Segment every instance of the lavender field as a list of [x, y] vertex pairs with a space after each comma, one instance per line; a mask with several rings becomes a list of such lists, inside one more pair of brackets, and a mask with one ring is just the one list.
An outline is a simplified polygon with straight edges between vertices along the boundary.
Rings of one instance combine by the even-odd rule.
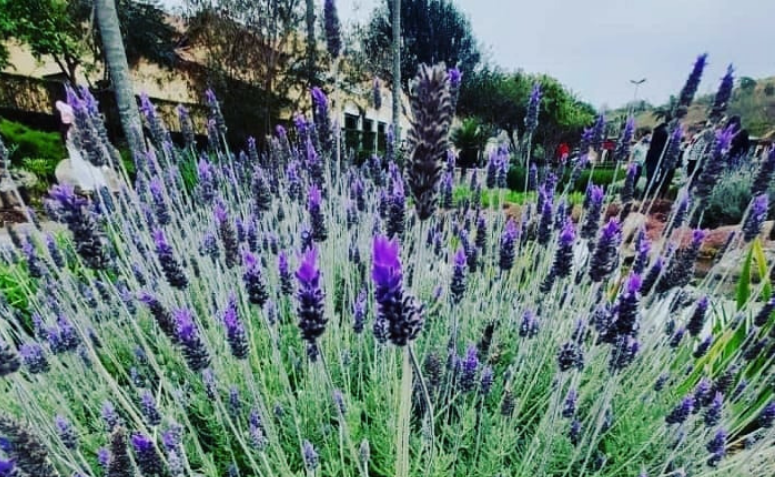
[[[735, 131], [715, 118], [696, 174], [680, 188], [661, 234], [652, 237], [630, 219], [648, 210], [664, 179], [660, 175], [643, 191], [636, 190], [636, 167], [628, 164], [635, 121], [625, 123], [615, 153], [624, 180], [604, 187], [588, 183], [578, 211], [571, 186], [588, 165], [586, 152], [600, 149], [606, 121], [602, 116], [583, 133], [581, 155], [568, 164], [569, 183], [558, 170], [528, 164], [520, 213], [505, 208], [509, 167], [527, 157], [507, 144], [491, 149], [487, 168], [462, 177], [448, 139], [461, 79], [454, 68], [421, 66], [411, 88], [411, 121], [406, 150], [391, 149], [356, 167], [342, 143], [325, 91], [312, 90], [313, 110], [297, 117], [293, 128], [278, 127], [265, 151], [250, 141], [242, 153], [226, 146], [226, 125], [215, 94], [209, 94], [208, 145], [175, 144], [147, 97], [140, 108], [150, 133], [145, 154], [134, 158], [137, 179], [131, 180], [106, 136], [95, 101], [87, 89], [68, 90], [76, 144], [92, 165], [113, 167], [122, 177], [120, 190], [85, 196], [62, 184], [49, 190], [45, 215], [66, 225], [67, 233], [31, 232], [1, 252], [6, 282], [0, 316], [0, 477], [364, 476], [522, 476], [771, 476], [775, 471], [774, 298], [761, 233], [775, 166], [773, 149], [755, 167], [754, 196], [740, 225], [700, 278], [693, 273], [706, 232], [698, 227], [718, 180], [732, 162], [728, 154]], [[682, 90], [661, 162], [668, 168], [677, 158], [686, 107], [692, 102], [706, 61], [701, 56]], [[536, 127], [543, 91], [536, 85], [526, 108], [524, 145]], [[714, 272], [727, 254], [737, 252], [743, 279]], [[180, 109], [184, 133], [191, 119]], [[719, 108], [728, 92], [721, 83]]]

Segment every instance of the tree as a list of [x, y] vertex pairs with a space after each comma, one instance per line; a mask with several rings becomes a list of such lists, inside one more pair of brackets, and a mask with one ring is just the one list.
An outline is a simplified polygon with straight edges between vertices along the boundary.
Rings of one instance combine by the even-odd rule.
[[757, 83], [755, 80], [749, 77], [741, 77], [740, 80], [740, 90], [745, 93], [749, 93], [753, 92], [756, 87]]
[[214, 89], [218, 95], [229, 130], [229, 141], [243, 143], [247, 136], [254, 135], [260, 140], [267, 134], [282, 108], [291, 106], [294, 100], [292, 93], [302, 94], [296, 101], [309, 98], [308, 65], [305, 54], [306, 47], [303, 35], [299, 35], [298, 26], [303, 23], [306, 13], [303, 0], [281, 0], [263, 1], [241, 0], [189, 0], [190, 13], [187, 38], [189, 45], [205, 52], [205, 67], [198, 72], [197, 80]]
[[[7, 12], [6, 18], [0, 21], [0, 39], [12, 38], [29, 46], [35, 58], [51, 57], [58, 65], [68, 81], [75, 84], [78, 69], [104, 59], [101, 39], [97, 29], [92, 28], [96, 5], [94, 0], [0, 0], [0, 11]], [[129, 64], [134, 65], [142, 58], [163, 66], [171, 66], [175, 61], [176, 32], [165, 20], [163, 11], [151, 0], [140, 2], [132, 0], [117, 0], [117, 13]], [[0, 63], [5, 49], [0, 47]]]
[[120, 28], [115, 0], [95, 0], [95, 12], [99, 28], [103, 51], [117, 103], [119, 115], [124, 133], [131, 151], [138, 158], [144, 151], [141, 135], [142, 126], [136, 100], [131, 81], [129, 67]]
[[314, 0], [305, 0], [305, 11], [307, 35], [307, 75], [308, 87], [315, 85], [316, 71], [316, 60], [317, 52], [315, 30], [315, 11]]
[[392, 43], [391, 47], [392, 55], [392, 116], [394, 140], [393, 149], [399, 151], [400, 139], [401, 135], [400, 128], [401, 79], [402, 75], [401, 68], [401, 14], [401, 0], [393, 0], [392, 31], [391, 30]]
[[523, 72], [507, 73], [493, 68], [486, 68], [475, 72], [462, 82], [457, 112], [462, 115], [477, 117], [485, 124], [495, 129], [505, 131], [512, 142], [512, 147], [516, 148], [515, 135], [524, 135], [524, 119], [529, 96], [534, 84], [540, 82], [542, 95], [537, 128], [533, 134], [532, 144], [539, 146], [548, 151], [553, 151], [560, 142], [572, 143], [577, 140], [583, 127], [591, 123], [595, 115], [594, 108], [579, 100], [554, 78], [544, 75], [530, 75]]
[[468, 19], [448, 0], [402, 0], [396, 3], [398, 15], [393, 15], [394, 9], [393, 0], [386, 1], [374, 11], [362, 40], [364, 51], [369, 59], [374, 72], [386, 78], [395, 76], [390, 66], [389, 58], [385, 52], [392, 52], [394, 17], [399, 21], [396, 29], [399, 33], [399, 40], [403, 42], [400, 60], [400, 74], [404, 90], [408, 92], [408, 82], [417, 72], [418, 65], [422, 63], [433, 64], [444, 62], [450, 67], [457, 66], [463, 74], [464, 79], [480, 64], [481, 56]]

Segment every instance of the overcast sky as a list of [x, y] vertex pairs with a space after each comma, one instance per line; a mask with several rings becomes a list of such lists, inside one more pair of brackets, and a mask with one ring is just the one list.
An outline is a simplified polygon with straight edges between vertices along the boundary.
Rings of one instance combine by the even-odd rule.
[[[616, 107], [632, 99], [635, 90], [629, 80], [647, 78], [647, 82], [640, 87], [638, 96], [659, 104], [680, 90], [696, 56], [703, 52], [709, 53], [709, 66], [700, 89], [701, 93], [714, 91], [729, 62], [733, 63], [739, 76], [761, 77], [775, 76], [775, 0], [452, 0], [470, 18], [474, 32], [491, 62], [507, 69], [550, 74], [568, 86], [582, 98], [597, 106]], [[385, 0], [336, 0], [343, 22], [366, 21], [375, 5]], [[181, 0], [161, 0], [168, 4], [178, 4]]]

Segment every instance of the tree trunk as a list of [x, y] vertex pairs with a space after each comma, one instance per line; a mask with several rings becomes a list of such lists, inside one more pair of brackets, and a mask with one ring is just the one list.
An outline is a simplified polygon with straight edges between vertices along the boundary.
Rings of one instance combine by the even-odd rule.
[[400, 124], [401, 104], [400, 100], [401, 90], [401, 62], [400, 58], [401, 50], [401, 29], [400, 25], [401, 19], [401, 0], [393, 0], [392, 23], [392, 55], [393, 59], [392, 98], [392, 114], [394, 138], [394, 148], [395, 154], [398, 154], [401, 141]]
[[307, 39], [307, 77], [310, 88], [314, 85], [315, 79], [316, 57], [315, 20], [315, 15], [314, 10], [315, 4], [314, 0], [306, 0], [306, 17]]
[[116, 100], [120, 119], [126, 140], [133, 155], [136, 156], [143, 153], [142, 124], [136, 100], [131, 81], [129, 68], [122, 38], [116, 9], [115, 0], [95, 0], [96, 15], [103, 46], [105, 58]]

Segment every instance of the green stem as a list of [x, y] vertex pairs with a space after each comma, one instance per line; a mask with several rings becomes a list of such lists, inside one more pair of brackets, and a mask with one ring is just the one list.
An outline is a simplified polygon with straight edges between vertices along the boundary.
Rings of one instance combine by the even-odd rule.
[[409, 430], [411, 405], [412, 377], [410, 354], [401, 348], [400, 351], [403, 355], [402, 360], [401, 385], [399, 395], [399, 403], [397, 420], [396, 441], [396, 477], [409, 477]]

